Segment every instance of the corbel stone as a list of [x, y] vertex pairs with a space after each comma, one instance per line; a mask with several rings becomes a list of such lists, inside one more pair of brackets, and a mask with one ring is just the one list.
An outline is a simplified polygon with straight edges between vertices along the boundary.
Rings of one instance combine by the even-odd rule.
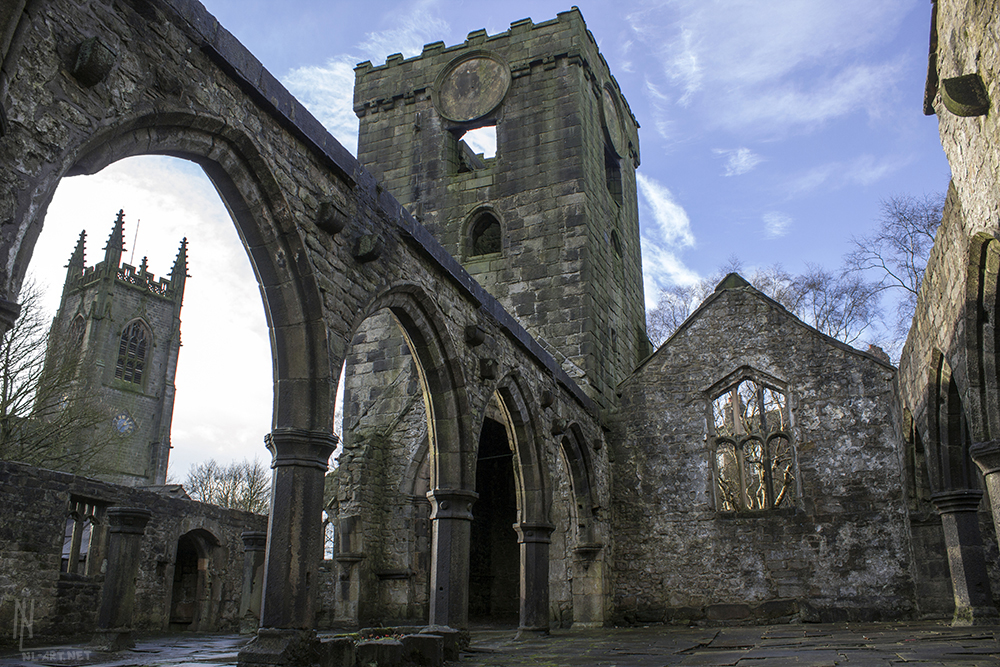
[[555, 400], [555, 396], [553, 392], [549, 390], [542, 390], [540, 397], [540, 403], [542, 408], [549, 408], [554, 404]]
[[561, 434], [565, 432], [567, 428], [567, 424], [565, 420], [560, 418], [555, 418], [557, 419], [553, 419], [551, 427], [551, 434], [555, 436]]
[[79, 45], [76, 58], [71, 73], [81, 84], [87, 87], [91, 87], [104, 80], [110, 72], [117, 58], [117, 54], [96, 35], [85, 40]]
[[496, 360], [492, 359], [480, 359], [480, 378], [486, 380], [494, 380], [498, 375], [498, 364]]
[[361, 263], [365, 263], [373, 261], [380, 257], [382, 250], [381, 244], [377, 235], [369, 233], [365, 233], [360, 235], [355, 243], [353, 255], [356, 260]]
[[322, 230], [332, 236], [339, 234], [345, 228], [349, 221], [348, 213], [343, 210], [337, 202], [333, 201], [325, 201], [320, 206], [316, 221], [317, 226]]
[[466, 343], [471, 347], [475, 347], [484, 343], [486, 338], [486, 332], [484, 328], [479, 325], [472, 324], [465, 327], [464, 333]]
[[984, 115], [989, 111], [990, 103], [986, 89], [979, 74], [974, 73], [946, 79], [941, 82], [942, 99], [946, 109], [955, 115], [962, 117], [971, 117]]

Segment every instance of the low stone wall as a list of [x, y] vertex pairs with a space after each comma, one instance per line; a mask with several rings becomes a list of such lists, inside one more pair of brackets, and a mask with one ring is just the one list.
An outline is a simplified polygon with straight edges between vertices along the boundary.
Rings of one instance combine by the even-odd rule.
[[[107, 532], [100, 522], [101, 511], [113, 506], [138, 507], [153, 512], [142, 539], [141, 563], [136, 583], [134, 629], [158, 633], [170, 629], [170, 609], [175, 588], [175, 568], [180, 537], [194, 535], [206, 545], [207, 589], [201, 596], [197, 630], [237, 631], [244, 562], [242, 531], [266, 531], [267, 517], [221, 508], [145, 489], [109, 484], [68, 474], [0, 460], [0, 507], [5, 508], [0, 523], [0, 625], [7, 630], [0, 635], [0, 643], [18, 643], [9, 630], [25, 611], [34, 643], [86, 636], [93, 633], [107, 565], [101, 543]], [[64, 543], [70, 511], [78, 501], [98, 507], [90, 563], [81, 564], [79, 573], [66, 572], [63, 562]]]

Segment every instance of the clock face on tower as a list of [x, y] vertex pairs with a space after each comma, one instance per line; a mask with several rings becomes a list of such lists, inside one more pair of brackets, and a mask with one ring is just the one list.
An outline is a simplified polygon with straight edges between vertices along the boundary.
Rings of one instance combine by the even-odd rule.
[[498, 107], [506, 95], [511, 83], [511, 76], [509, 66], [492, 53], [478, 51], [467, 54], [450, 64], [439, 76], [435, 86], [435, 103], [441, 116], [455, 122], [468, 122], [486, 115]]
[[115, 416], [112, 421], [114, 428], [123, 435], [131, 435], [134, 431], [136, 427], [136, 423], [128, 414], [123, 412]]

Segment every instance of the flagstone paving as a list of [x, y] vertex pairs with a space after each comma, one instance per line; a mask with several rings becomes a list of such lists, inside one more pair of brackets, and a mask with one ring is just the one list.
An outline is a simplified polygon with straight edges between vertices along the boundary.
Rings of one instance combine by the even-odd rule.
[[[661, 667], [674, 666], [800, 667], [913, 665], [917, 667], [1000, 667], [1000, 626], [957, 628], [934, 622], [880, 624], [829, 624], [707, 628], [660, 626], [572, 631], [560, 629], [545, 637], [517, 638], [514, 630], [482, 627], [473, 628], [471, 645], [454, 667]], [[0, 667], [49, 665], [59, 667], [90, 665], [105, 667], [154, 666], [189, 667], [211, 667], [236, 664], [239, 649], [250, 638], [237, 635], [182, 634], [140, 639], [133, 650], [112, 654], [97, 653], [82, 645], [72, 645], [26, 648], [25, 652], [0, 651]]]

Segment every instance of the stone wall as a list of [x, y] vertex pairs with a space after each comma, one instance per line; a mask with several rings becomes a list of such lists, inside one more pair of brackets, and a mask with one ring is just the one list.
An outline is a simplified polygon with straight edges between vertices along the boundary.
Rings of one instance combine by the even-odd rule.
[[[1000, 95], [1000, 46], [995, 38], [999, 24], [997, 1], [939, 0], [934, 3], [925, 113], [935, 114], [952, 175], [943, 216], [925, 272], [912, 325], [900, 359], [900, 401], [913, 423], [910, 447], [922, 457], [916, 473], [923, 476], [929, 493], [984, 489], [983, 478], [970, 459], [970, 446], [1000, 438], [1000, 378], [997, 371], [998, 245], [1000, 230], [1000, 150], [1000, 132], [995, 107]], [[965, 529], [957, 542], [947, 544], [949, 554], [976, 552], [975, 563], [961, 559], [952, 563], [953, 581], [975, 581], [976, 590], [1000, 590], [997, 541], [989, 510], [991, 500], [985, 495], [978, 512], [979, 530]], [[954, 104], [965, 101], [953, 86], [961, 77], [973, 77], [990, 106], [989, 111]], [[914, 551], [923, 568], [931, 561], [940, 569], [940, 558], [925, 559], [927, 540], [914, 539]], [[996, 618], [986, 599], [974, 603], [974, 614]], [[954, 600], [961, 606], [969, 606], [969, 590], [954, 590]], [[929, 541], [939, 548], [941, 539], [936, 536]]]
[[[221, 508], [146, 489], [114, 485], [90, 479], [9, 462], [0, 462], [0, 505], [6, 509], [0, 527], [0, 621], [6, 629], [12, 627], [16, 600], [34, 604], [34, 640], [44, 642], [92, 634], [96, 627], [98, 604], [107, 563], [98, 558], [86, 571], [76, 574], [60, 572], [68, 514], [73, 500], [85, 500], [104, 508], [119, 506], [148, 508], [153, 514], [142, 540], [141, 564], [137, 580], [134, 626], [139, 631], [160, 632], [168, 630], [178, 539], [193, 531], [215, 542], [207, 561], [209, 587], [204, 606], [207, 616], [201, 630], [236, 631], [243, 578], [244, 549], [240, 535], [244, 530], [266, 531], [267, 517]], [[106, 540], [106, 526], [97, 525], [91, 553], [101, 554], [101, 542]], [[0, 642], [12, 641], [9, 632], [0, 635]]]
[[[622, 385], [622, 404], [615, 429], [613, 520], [615, 541], [614, 618], [627, 622], [691, 621], [868, 620], [907, 617], [915, 613], [913, 566], [903, 485], [902, 448], [894, 414], [894, 371], [891, 366], [817, 332], [750, 286], [717, 290], [665, 344]], [[718, 471], [711, 401], [725, 386], [744, 377], [758, 378], [784, 391], [788, 404], [789, 434], [794, 452], [789, 499], [773, 509], [726, 511], [714, 478]]]

